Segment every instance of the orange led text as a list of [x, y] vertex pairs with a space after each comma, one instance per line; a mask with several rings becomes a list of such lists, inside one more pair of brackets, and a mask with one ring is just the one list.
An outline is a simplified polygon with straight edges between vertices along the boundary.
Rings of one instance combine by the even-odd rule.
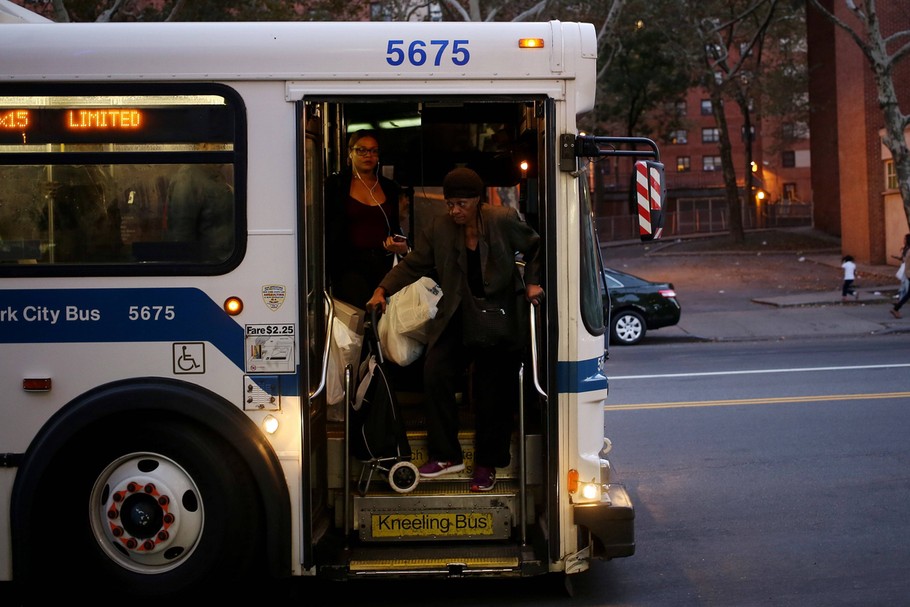
[[66, 126], [70, 129], [90, 129], [94, 130], [105, 129], [117, 130], [136, 129], [142, 127], [142, 111], [131, 109], [116, 110], [112, 109], [92, 109], [90, 110], [69, 110], [66, 114]]
[[29, 126], [30, 118], [30, 114], [28, 110], [8, 110], [10, 111], [0, 112], [0, 129], [21, 129]]

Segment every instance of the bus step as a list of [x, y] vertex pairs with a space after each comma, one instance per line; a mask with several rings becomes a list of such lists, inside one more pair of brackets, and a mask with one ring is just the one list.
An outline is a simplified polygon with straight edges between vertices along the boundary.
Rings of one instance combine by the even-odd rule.
[[443, 548], [433, 547], [411, 546], [395, 550], [395, 556], [390, 559], [388, 550], [382, 549], [358, 548], [354, 550], [349, 563], [350, 574], [364, 576], [394, 573], [458, 576], [481, 575], [494, 572], [500, 575], [504, 573], [513, 572], [517, 575], [520, 567], [520, 558], [517, 546], [475, 546], [454, 550], [450, 547]]
[[355, 495], [353, 505], [354, 523], [361, 540], [370, 542], [459, 540], [457, 541], [500, 540], [509, 538], [518, 519], [519, 499], [517, 482], [513, 480], [498, 481], [492, 491], [481, 493], [470, 492], [468, 483], [456, 481], [421, 483], [411, 493], [400, 494], [387, 489], [379, 484], [365, 496]]

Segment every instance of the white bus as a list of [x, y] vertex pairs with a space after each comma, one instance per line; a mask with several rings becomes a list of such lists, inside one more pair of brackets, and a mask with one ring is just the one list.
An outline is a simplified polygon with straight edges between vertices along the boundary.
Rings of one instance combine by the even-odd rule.
[[[0, 537], [0, 579], [36, 592], [104, 587], [120, 596], [176, 596], [194, 589], [237, 588], [241, 582], [306, 576], [341, 580], [405, 576], [500, 577], [582, 573], [592, 561], [633, 555], [633, 506], [625, 489], [612, 479], [603, 419], [606, 397], [604, 296], [585, 167], [594, 156], [639, 156], [642, 239], [658, 234], [661, 178], [657, 148], [648, 140], [578, 136], [575, 117], [594, 105], [596, 39], [589, 23], [262, 23], [0, 24]], [[401, 478], [350, 454], [352, 375], [340, 405], [325, 398], [333, 321], [343, 307], [332, 299], [326, 268], [324, 182], [342, 166], [348, 134], [365, 126], [381, 133], [383, 170], [408, 192], [408, 228], [415, 230], [442, 207], [441, 179], [453, 166], [471, 166], [485, 179], [491, 204], [513, 204], [541, 236], [545, 300], [536, 312], [525, 365], [515, 381], [521, 395], [511, 463], [488, 494], [469, 493], [473, 430], [466, 420], [461, 435], [467, 470], [458, 476], [416, 482], [410, 467], [426, 460], [419, 363], [404, 368], [397, 400], [412, 451]], [[169, 189], [180, 170], [206, 170], [216, 176], [224, 227], [209, 237], [169, 237]], [[465, 388], [460, 407], [470, 413], [470, 391]]]

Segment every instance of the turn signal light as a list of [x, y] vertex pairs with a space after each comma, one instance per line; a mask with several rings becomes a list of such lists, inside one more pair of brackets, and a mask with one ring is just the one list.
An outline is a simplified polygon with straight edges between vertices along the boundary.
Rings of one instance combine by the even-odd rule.
[[231, 296], [224, 301], [223, 307], [228, 315], [235, 316], [241, 313], [243, 309], [243, 302], [239, 297]]
[[519, 41], [519, 48], [544, 48], [544, 39], [540, 38], [520, 38]]
[[570, 469], [567, 475], [567, 489], [570, 494], [575, 494], [578, 488], [579, 479], [579, 475], [578, 471], [574, 469]]

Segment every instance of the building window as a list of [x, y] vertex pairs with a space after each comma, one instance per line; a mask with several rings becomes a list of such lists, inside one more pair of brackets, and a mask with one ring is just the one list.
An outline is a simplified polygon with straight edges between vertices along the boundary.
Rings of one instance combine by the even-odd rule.
[[677, 116], [685, 116], [687, 113], [687, 102], [684, 100], [675, 102], [675, 110]]
[[885, 163], [885, 180], [886, 182], [885, 187], [889, 190], [897, 190], [899, 187], [895, 166], [893, 160], [887, 160]]
[[689, 156], [681, 156], [677, 158], [677, 172], [690, 172], [691, 168]]
[[712, 172], [721, 170], [721, 156], [703, 156], [703, 171], [708, 172]]
[[783, 183], [783, 199], [786, 201], [793, 201], [797, 200], [797, 187], [796, 183]]
[[671, 144], [688, 144], [687, 130], [677, 130], [671, 132], [670, 135], [669, 140]]
[[719, 128], [702, 128], [702, 142], [704, 143], [719, 142]]
[[710, 99], [703, 99], [700, 106], [701, 110], [701, 115], [712, 115], [712, 103]]
[[787, 168], [793, 168], [796, 166], [795, 155], [795, 151], [789, 150], [791, 151], [782, 151], [782, 167]]

